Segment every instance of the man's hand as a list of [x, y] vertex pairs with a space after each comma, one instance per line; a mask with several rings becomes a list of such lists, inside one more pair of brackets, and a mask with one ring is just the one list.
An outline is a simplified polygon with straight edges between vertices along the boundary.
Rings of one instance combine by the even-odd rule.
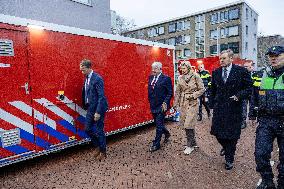
[[94, 121], [98, 121], [100, 118], [100, 114], [96, 113], [94, 115]]
[[167, 105], [164, 101], [162, 105], [162, 111], [165, 112], [167, 111]]
[[235, 96], [231, 96], [230, 99], [233, 99], [235, 101], [239, 101], [239, 99], [234, 95]]

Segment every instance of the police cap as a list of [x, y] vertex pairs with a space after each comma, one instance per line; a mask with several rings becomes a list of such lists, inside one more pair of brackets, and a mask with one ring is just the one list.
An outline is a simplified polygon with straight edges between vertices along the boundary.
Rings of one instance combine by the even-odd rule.
[[272, 46], [271, 49], [270, 47], [266, 53], [266, 55], [278, 55], [282, 53], [284, 53], [284, 46]]

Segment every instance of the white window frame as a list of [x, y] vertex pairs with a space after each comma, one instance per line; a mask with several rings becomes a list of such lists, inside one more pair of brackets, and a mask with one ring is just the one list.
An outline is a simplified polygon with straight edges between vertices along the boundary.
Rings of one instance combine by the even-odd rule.
[[82, 4], [90, 6], [92, 6], [92, 0], [70, 0], [81, 4]]
[[183, 38], [183, 44], [189, 44], [191, 40], [191, 39], [190, 35], [184, 35]]
[[[176, 31], [180, 31], [184, 30], [184, 21], [180, 21], [176, 23]], [[178, 26], [182, 26], [181, 27], [179, 30]]]
[[[190, 57], [192, 53], [190, 49], [184, 49], [183, 52], [184, 50], [183, 55], [186, 57]], [[190, 52], [187, 54], [186, 56], [186, 52]]]
[[160, 26], [159, 28], [158, 26], [158, 33], [159, 35], [163, 35], [165, 32], [164, 26]]
[[184, 20], [184, 30], [186, 30], [190, 29], [191, 25], [190, 20], [186, 20], [185, 22]]
[[[228, 28], [228, 36], [238, 36], [239, 34], [239, 26], [237, 25], [229, 27]], [[232, 33], [232, 31], [236, 32], [237, 33]]]

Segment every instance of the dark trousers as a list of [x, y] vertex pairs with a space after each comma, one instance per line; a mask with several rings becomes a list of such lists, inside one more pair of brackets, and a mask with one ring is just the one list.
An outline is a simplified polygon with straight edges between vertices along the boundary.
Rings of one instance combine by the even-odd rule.
[[187, 141], [187, 147], [193, 147], [197, 146], [196, 140], [195, 137], [195, 130], [193, 129], [185, 129]]
[[257, 167], [256, 166], [256, 171], [260, 173], [262, 178], [265, 179], [273, 179], [273, 175], [271, 165], [270, 166], [271, 153], [273, 150], [273, 143], [276, 138], [278, 140], [277, 141], [279, 149], [279, 162], [280, 162], [277, 167], [278, 169], [279, 174], [278, 178], [283, 180], [284, 182], [284, 119], [269, 117], [261, 117], [257, 120], [259, 120], [259, 124], [256, 131], [255, 150], [255, 159]]
[[218, 141], [221, 145], [224, 150], [225, 154], [225, 158], [226, 162], [234, 163], [232, 162], [234, 162], [234, 158], [236, 149], [236, 144], [237, 146], [238, 139], [225, 139], [217, 138]]
[[92, 114], [88, 113], [86, 117], [85, 128], [85, 130], [88, 135], [91, 139], [92, 143], [93, 143], [94, 147], [99, 147], [100, 151], [104, 153], [106, 152], [106, 138], [104, 130], [104, 115], [101, 115], [100, 119], [99, 120], [95, 122], [94, 120], [94, 116]]
[[160, 146], [160, 142], [163, 134], [168, 135], [170, 135], [169, 131], [166, 128], [164, 124], [165, 116], [165, 114], [163, 113], [154, 113], [152, 114], [153, 116], [156, 127], [156, 134], [155, 138], [153, 142], [153, 146], [161, 147]]
[[247, 113], [248, 100], [243, 100], [242, 103], [242, 122], [243, 126], [245, 123], [246, 125]]
[[202, 106], [204, 106], [208, 115], [210, 114], [210, 109], [208, 104], [209, 103], [205, 101], [205, 96], [206, 98], [205, 93], [199, 97], [199, 111], [198, 116], [199, 114], [200, 119], [202, 119]]

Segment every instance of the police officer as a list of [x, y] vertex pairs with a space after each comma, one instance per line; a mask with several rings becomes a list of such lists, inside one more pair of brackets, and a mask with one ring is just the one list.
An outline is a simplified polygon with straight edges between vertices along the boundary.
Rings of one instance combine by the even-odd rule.
[[269, 49], [267, 53], [269, 60], [269, 65], [272, 71], [262, 78], [258, 98], [258, 118], [259, 124], [256, 131], [255, 151], [256, 169], [260, 174], [262, 178], [262, 182], [256, 189], [275, 189], [275, 185], [273, 181], [273, 177], [272, 169], [270, 163], [271, 153], [273, 150], [273, 145], [274, 139], [277, 139], [279, 150], [279, 160], [280, 162], [277, 167], [279, 173], [277, 183], [278, 181], [277, 189], [284, 189], [284, 46], [274, 46]]
[[255, 113], [254, 114], [255, 108], [255, 103], [254, 105], [255, 100], [258, 96], [263, 75], [263, 70], [259, 70], [261, 71], [254, 71], [252, 72], [253, 86], [253, 91], [250, 102], [249, 107], [249, 115], [248, 113], [249, 120], [256, 120]]
[[210, 115], [211, 117], [210, 110], [208, 103], [209, 90], [207, 89], [210, 87], [211, 83], [211, 76], [209, 71], [207, 70], [205, 70], [204, 65], [203, 63], [199, 63], [198, 66], [198, 72], [197, 72], [200, 76], [203, 82], [204, 86], [206, 90], [204, 94], [199, 97], [199, 106], [198, 119], [196, 120], [201, 121], [202, 119], [202, 104], [205, 108], [209, 119]]
[[251, 75], [253, 82], [253, 89], [251, 98], [243, 100], [243, 118], [242, 129], [246, 128], [247, 124], [246, 122], [247, 116], [247, 107], [249, 103], [249, 112], [248, 114], [249, 120], [256, 120], [256, 118], [254, 114], [254, 106], [255, 108], [254, 99], [256, 98], [256, 94], [258, 94], [259, 89], [261, 82], [263, 74], [263, 72], [261, 71], [254, 71], [254, 63], [251, 61], [244, 63], [244, 67], [248, 70]]

